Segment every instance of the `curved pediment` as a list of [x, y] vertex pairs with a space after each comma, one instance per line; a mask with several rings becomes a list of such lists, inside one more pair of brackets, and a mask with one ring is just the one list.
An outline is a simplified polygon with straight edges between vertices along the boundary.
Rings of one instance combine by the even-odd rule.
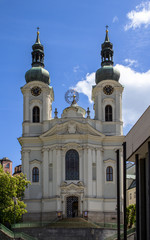
[[40, 138], [44, 138], [56, 135], [74, 135], [89, 135], [87, 134], [94, 136], [104, 137], [106, 136], [94, 128], [88, 123], [83, 123], [73, 120], [69, 120], [69, 121], [62, 123], [58, 123], [49, 130], [40, 136]]

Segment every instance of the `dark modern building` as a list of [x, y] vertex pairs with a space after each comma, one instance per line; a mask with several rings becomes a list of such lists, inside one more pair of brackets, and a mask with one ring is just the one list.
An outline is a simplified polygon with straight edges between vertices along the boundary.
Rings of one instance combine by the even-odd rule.
[[[137, 215], [136, 224], [136, 234], [137, 240], [149, 240], [150, 238], [150, 105], [130, 131], [125, 138], [126, 148], [126, 160], [129, 161], [135, 162], [136, 166], [136, 211]], [[124, 150], [125, 152], [125, 147]]]

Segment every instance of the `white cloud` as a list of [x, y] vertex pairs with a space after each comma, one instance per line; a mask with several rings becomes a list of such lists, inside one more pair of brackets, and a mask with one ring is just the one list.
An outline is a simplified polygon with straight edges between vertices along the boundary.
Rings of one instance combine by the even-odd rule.
[[[149, 92], [150, 88], [150, 70], [146, 72], [141, 73], [133, 70], [133, 69], [128, 66], [118, 65], [116, 65], [116, 67], [120, 72], [120, 78], [119, 82], [124, 86], [123, 99], [123, 116], [124, 126], [131, 125], [133, 125], [138, 119], [145, 110], [150, 104], [150, 96]], [[84, 79], [76, 84], [75, 89], [79, 92], [85, 94], [88, 98], [90, 103], [92, 103], [91, 99], [92, 85], [95, 85], [95, 73], [91, 73], [86, 75], [85, 79]]]
[[143, 2], [139, 5], [136, 6], [136, 10], [132, 10], [131, 12], [127, 13], [127, 18], [129, 19], [129, 23], [125, 25], [125, 28], [124, 26], [125, 31], [131, 28], [136, 29], [136, 28], [140, 28], [142, 26], [140, 25], [145, 25], [145, 27], [149, 27], [148, 26], [150, 23], [150, 3], [148, 0], [147, 2]]
[[83, 93], [84, 94], [87, 96], [88, 96], [90, 103], [92, 103], [91, 97], [92, 85], [95, 85], [95, 73], [91, 73], [91, 74], [88, 73], [85, 78], [86, 79], [84, 79], [80, 81], [76, 84], [75, 88], [79, 93]]
[[127, 59], [124, 60], [124, 61], [127, 65], [128, 66], [130, 67], [133, 66], [137, 67], [138, 65], [138, 64], [137, 60]]
[[117, 16], [116, 15], [113, 19], [113, 23], [120, 21], [119, 20]]

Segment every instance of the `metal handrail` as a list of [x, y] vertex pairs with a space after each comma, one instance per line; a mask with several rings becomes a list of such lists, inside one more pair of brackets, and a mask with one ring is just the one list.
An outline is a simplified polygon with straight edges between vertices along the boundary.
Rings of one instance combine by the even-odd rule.
[[37, 240], [37, 238], [33, 237], [30, 236], [22, 232], [14, 232], [9, 229], [2, 224], [0, 224], [0, 229], [3, 233], [12, 238], [17, 238], [15, 237], [20, 238], [24, 240]]

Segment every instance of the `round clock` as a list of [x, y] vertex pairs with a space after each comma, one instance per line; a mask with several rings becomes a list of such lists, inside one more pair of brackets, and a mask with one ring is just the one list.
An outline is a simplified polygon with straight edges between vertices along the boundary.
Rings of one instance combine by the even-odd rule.
[[111, 85], [107, 85], [103, 88], [103, 92], [107, 95], [111, 95], [113, 93], [114, 89]]
[[41, 88], [40, 88], [36, 86], [37, 87], [33, 87], [31, 90], [31, 93], [33, 96], [37, 96], [41, 94]]

